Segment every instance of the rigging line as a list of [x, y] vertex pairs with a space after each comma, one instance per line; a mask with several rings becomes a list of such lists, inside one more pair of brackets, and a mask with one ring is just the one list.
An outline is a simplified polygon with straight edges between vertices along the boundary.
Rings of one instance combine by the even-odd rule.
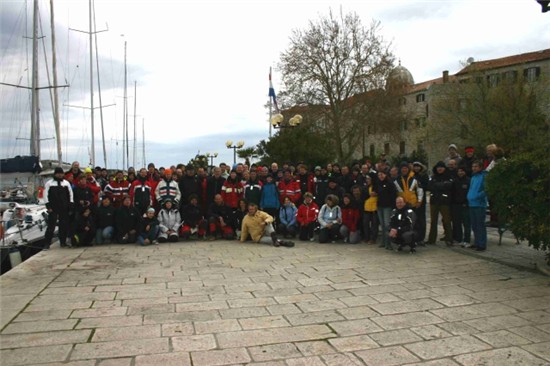
[[[11, 30], [6, 47], [4, 48], [9, 49], [11, 49], [11, 44], [13, 39], [15, 38], [16, 32], [19, 32], [21, 27], [20, 23], [22, 23], [21, 19], [23, 19], [23, 14], [26, 9], [26, 5], [25, 3], [25, 8], [22, 8], [16, 21]], [[5, 51], [0, 59], [0, 64], [4, 62], [4, 59], [8, 57], [9, 53]], [[3, 81], [5, 82], [8, 74], [4, 74]], [[10, 58], [7, 60], [13, 60], [13, 64], [14, 63], [16, 62], [15, 58]], [[9, 70], [12, 67], [8, 67]]]

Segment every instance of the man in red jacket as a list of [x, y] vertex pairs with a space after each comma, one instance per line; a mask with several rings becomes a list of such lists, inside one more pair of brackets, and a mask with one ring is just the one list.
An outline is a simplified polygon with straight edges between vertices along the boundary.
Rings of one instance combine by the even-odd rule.
[[292, 202], [296, 205], [299, 205], [301, 196], [301, 191], [300, 184], [293, 178], [289, 169], [284, 171], [283, 178], [279, 181], [278, 186], [279, 193], [281, 204], [284, 204], [284, 196], [289, 197]]

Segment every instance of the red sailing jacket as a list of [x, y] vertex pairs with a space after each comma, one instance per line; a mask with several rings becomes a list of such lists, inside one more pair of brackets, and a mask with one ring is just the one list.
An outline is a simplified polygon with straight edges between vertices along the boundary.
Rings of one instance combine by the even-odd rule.
[[234, 209], [238, 207], [238, 203], [239, 199], [243, 198], [244, 190], [242, 183], [238, 179], [235, 181], [231, 181], [231, 179], [227, 179], [224, 183], [221, 190], [221, 195], [226, 205]]
[[305, 204], [300, 205], [297, 212], [297, 219], [298, 223], [302, 226], [308, 225], [308, 224], [316, 221], [318, 216], [319, 210], [318, 205], [313, 201], [309, 206]]
[[297, 205], [301, 196], [301, 191], [299, 183], [292, 179], [287, 183], [283, 178], [278, 182], [278, 186], [280, 201], [282, 205], [284, 202], [284, 196], [288, 196], [293, 203]]

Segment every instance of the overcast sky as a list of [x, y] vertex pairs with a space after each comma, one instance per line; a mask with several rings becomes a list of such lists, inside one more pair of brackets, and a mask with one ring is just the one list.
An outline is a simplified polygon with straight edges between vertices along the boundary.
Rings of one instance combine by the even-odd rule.
[[[436, 78], [446, 69], [452, 74], [460, 70], [460, 62], [472, 57], [476, 60], [484, 60], [549, 48], [550, 42], [550, 13], [542, 14], [540, 5], [534, 0], [415, 1], [411, 0], [311, 1], [301, 0], [283, 1], [133, 0], [95, 0], [97, 31], [109, 30], [97, 34], [103, 105], [112, 105], [103, 109], [108, 166], [122, 168], [122, 145], [124, 66], [124, 44], [127, 43], [129, 137], [133, 140], [134, 106], [135, 100], [138, 144], [135, 165], [142, 166], [142, 121], [145, 125], [146, 161], [165, 166], [181, 162], [186, 163], [197, 153], [218, 152], [215, 164], [233, 162], [233, 152], [225, 147], [225, 140], [243, 140], [248, 148], [269, 137], [267, 102], [269, 68], [273, 67], [273, 82], [277, 93], [281, 77], [276, 68], [280, 55], [287, 47], [292, 29], [305, 29], [309, 20], [324, 16], [330, 11], [357, 12], [367, 28], [373, 20], [380, 20], [382, 36], [391, 44], [395, 56], [411, 71], [416, 83]], [[88, 31], [88, 0], [55, 0], [55, 11], [59, 84], [70, 83], [70, 88], [60, 89], [63, 151], [65, 161], [79, 160], [83, 166], [88, 165], [91, 139], [90, 112], [85, 107], [90, 107], [88, 35], [70, 29]], [[29, 85], [27, 71], [31, 64], [25, 32], [30, 35], [32, 1], [2, 0], [0, 4], [0, 79], [6, 83]], [[0, 154], [2, 158], [29, 153], [28, 141], [15, 139], [28, 137], [30, 129], [29, 94], [27, 90], [0, 86]], [[42, 138], [54, 137], [50, 98], [48, 91], [41, 91]], [[51, 48], [49, 1], [39, 0], [45, 47]], [[95, 165], [103, 165], [99, 111], [95, 109]], [[42, 159], [56, 159], [55, 141], [45, 139], [42, 144]], [[41, 85], [48, 85], [43, 65], [40, 72]], [[94, 105], [100, 105], [96, 83]], [[130, 165], [134, 164], [132, 142], [130, 146]], [[134, 82], [138, 84], [134, 100]], [[45, 64], [42, 53], [39, 63]]]

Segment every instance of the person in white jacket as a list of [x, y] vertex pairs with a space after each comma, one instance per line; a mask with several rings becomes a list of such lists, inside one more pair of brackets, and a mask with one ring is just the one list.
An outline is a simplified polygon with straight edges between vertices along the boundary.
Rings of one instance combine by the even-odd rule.
[[172, 242], [176, 242], [179, 240], [179, 236], [178, 232], [182, 222], [181, 217], [179, 210], [174, 207], [172, 200], [166, 200], [163, 206], [158, 215], [159, 226], [160, 228], [160, 233], [158, 238], [158, 242], [162, 243], [167, 241]]

